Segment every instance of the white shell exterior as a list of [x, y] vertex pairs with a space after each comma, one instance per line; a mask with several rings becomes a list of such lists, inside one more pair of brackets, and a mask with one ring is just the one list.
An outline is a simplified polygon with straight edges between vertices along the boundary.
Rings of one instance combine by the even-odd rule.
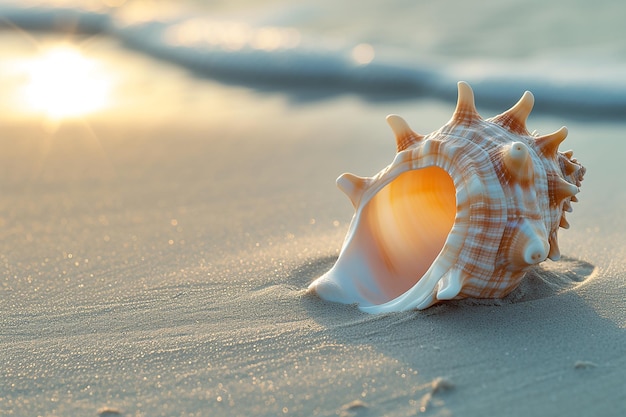
[[571, 152], [559, 153], [558, 146], [568, 134], [565, 127], [550, 135], [534, 136], [527, 132], [525, 123], [534, 103], [533, 95], [527, 91], [517, 104], [506, 112], [487, 120], [482, 119], [475, 109], [473, 92], [467, 83], [460, 82], [458, 103], [452, 119], [440, 129], [426, 136], [414, 133], [400, 116], [390, 115], [387, 120], [395, 134], [398, 152], [393, 162], [374, 177], [364, 178], [345, 173], [336, 180], [339, 188], [347, 194], [355, 208], [355, 213], [336, 264], [308, 287], [325, 300], [358, 305], [361, 310], [371, 313], [424, 309], [440, 301], [467, 297], [486, 298], [502, 297], [517, 287], [528, 268], [548, 258], [556, 260], [560, 257], [556, 236], [559, 226], [568, 228], [563, 211], [571, 211], [570, 201], [575, 201], [585, 169], [572, 156]]

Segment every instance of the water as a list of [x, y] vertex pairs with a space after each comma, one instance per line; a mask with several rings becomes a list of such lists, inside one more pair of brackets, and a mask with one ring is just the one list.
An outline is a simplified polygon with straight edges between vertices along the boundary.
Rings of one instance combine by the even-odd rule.
[[396, 0], [383, 2], [371, 0], [358, 1], [314, 0], [291, 2], [284, 0], [253, 1], [247, 0], [206, 2], [189, 0], [185, 2], [113, 0], [91, 1], [0, 1], [0, 15], [6, 29], [18, 27], [27, 31], [75, 31], [107, 34], [129, 48], [185, 67], [201, 75], [228, 82], [290, 93], [314, 92], [323, 95], [354, 92], [370, 99], [432, 97], [453, 100], [456, 93], [456, 80], [465, 80], [471, 83], [482, 104], [505, 108], [526, 89], [535, 93], [538, 109], [584, 116], [624, 119], [626, 111], [626, 3], [612, 0], [557, 0], [549, 2], [537, 0], [485, 0], [474, 2], [458, 0], [426, 1]]

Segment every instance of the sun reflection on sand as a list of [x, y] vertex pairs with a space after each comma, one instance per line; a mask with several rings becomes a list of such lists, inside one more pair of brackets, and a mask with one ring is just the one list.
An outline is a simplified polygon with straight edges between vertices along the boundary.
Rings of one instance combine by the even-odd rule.
[[105, 108], [111, 103], [111, 93], [113, 81], [100, 62], [86, 56], [78, 49], [69, 45], [56, 45], [31, 58], [25, 59], [18, 64], [19, 71], [24, 74], [24, 82], [20, 89], [21, 104], [26, 111], [42, 114], [52, 120], [60, 120], [83, 116]]
[[65, 126], [108, 123], [153, 124], [172, 120], [177, 123], [184, 119], [191, 123], [220, 122], [225, 115], [241, 109], [240, 100], [255, 94], [244, 87], [239, 88], [225, 87], [220, 83], [198, 78], [185, 69], [124, 48], [114, 40], [99, 36], [87, 38], [38, 34], [34, 37], [17, 36], [11, 32], [0, 33], [0, 92], [0, 125], [5, 121], [23, 121], [41, 126], [47, 132], [53, 133]]

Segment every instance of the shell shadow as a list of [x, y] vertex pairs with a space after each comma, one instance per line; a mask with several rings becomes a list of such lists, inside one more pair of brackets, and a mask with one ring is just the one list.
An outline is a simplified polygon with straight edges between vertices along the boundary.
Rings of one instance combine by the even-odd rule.
[[[426, 384], [435, 388], [438, 380], [453, 388], [444, 393], [419, 391], [412, 395], [401, 391], [395, 394], [394, 404], [399, 404], [398, 398], [409, 401], [420, 395], [432, 395], [434, 402], [424, 415], [464, 414], [469, 403], [474, 407], [477, 415], [490, 415], [502, 405], [502, 397], [514, 402], [519, 399], [511, 388], [534, 375], [548, 378], [539, 383], [531, 383], [522, 390], [524, 398], [543, 395], [548, 391], [559, 401], [571, 401], [571, 389], [584, 389], [592, 380], [614, 395], [618, 395], [614, 381], [620, 371], [610, 363], [623, 350], [624, 332], [616, 323], [598, 313], [574, 288], [600, 274], [601, 269], [588, 262], [572, 257], [564, 257], [558, 262], [547, 262], [529, 272], [517, 290], [500, 300], [464, 300], [439, 303], [425, 310], [373, 315], [361, 312], [356, 306], [327, 302], [310, 293], [302, 291], [299, 303], [312, 319], [323, 328], [315, 332], [327, 344], [329, 338], [339, 345], [364, 346], [380, 358], [390, 358], [394, 368], [377, 376], [381, 384], [394, 383], [394, 372], [415, 372], [414, 385]], [[331, 268], [336, 259], [335, 255], [310, 261], [293, 270], [290, 276], [290, 284], [301, 289]], [[360, 410], [369, 415], [382, 415], [380, 404]], [[507, 409], [507, 415], [516, 416], [528, 415], [528, 408]], [[588, 362], [599, 370], [581, 371]], [[598, 335], [602, 335], [602, 349], [598, 349]], [[561, 383], [561, 377], [569, 379], [571, 386]], [[353, 362], [361, 364], [359, 356]]]

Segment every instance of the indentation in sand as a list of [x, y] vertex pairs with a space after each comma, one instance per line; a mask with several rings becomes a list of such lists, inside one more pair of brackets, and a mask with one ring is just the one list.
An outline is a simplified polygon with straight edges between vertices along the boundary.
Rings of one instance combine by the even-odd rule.
[[525, 302], [537, 299], [550, 297], [570, 289], [574, 288], [593, 276], [596, 269], [594, 265], [579, 259], [563, 256], [560, 260], [555, 262], [549, 261], [544, 262], [535, 267], [526, 274], [519, 287], [506, 297], [504, 300], [512, 303]]

